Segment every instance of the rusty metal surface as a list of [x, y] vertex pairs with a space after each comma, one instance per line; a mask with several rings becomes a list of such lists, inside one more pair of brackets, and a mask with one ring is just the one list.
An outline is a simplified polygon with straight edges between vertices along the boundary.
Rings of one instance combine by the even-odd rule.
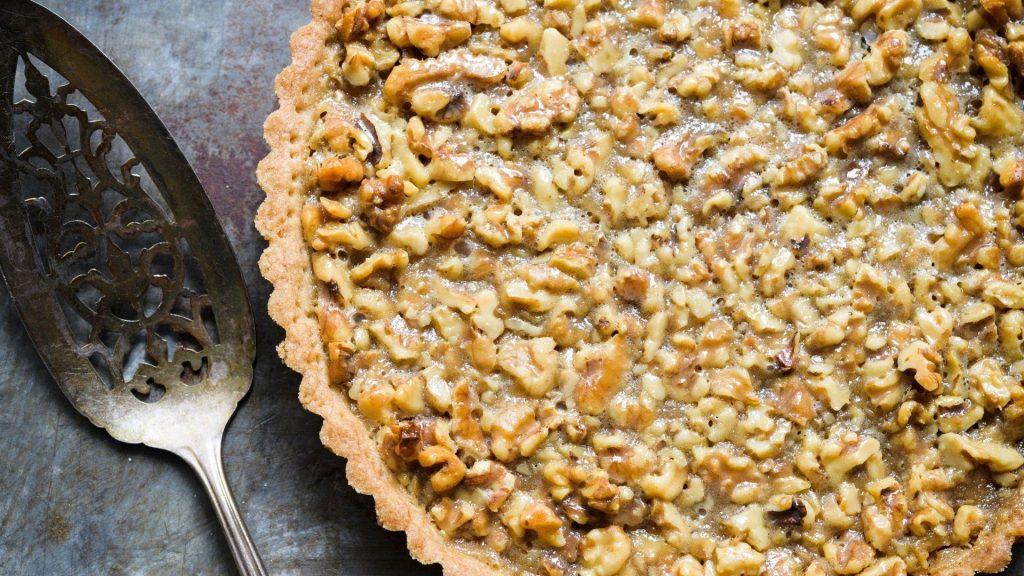
[[[377, 527], [370, 499], [354, 493], [344, 480], [343, 462], [322, 448], [318, 439], [319, 420], [303, 411], [296, 400], [298, 377], [282, 366], [273, 349], [282, 335], [265, 314], [269, 286], [260, 278], [255, 264], [264, 244], [252, 226], [252, 216], [262, 197], [253, 177], [255, 163], [265, 154], [261, 124], [274, 105], [272, 78], [288, 62], [287, 39], [292, 31], [309, 19], [305, 0], [124, 2], [111, 0], [51, 0], [41, 2], [82, 30], [123, 69], [162, 118], [196, 170], [232, 242], [251, 293], [258, 334], [258, 354], [253, 389], [227, 430], [223, 458], [239, 503], [271, 574], [439, 574], [437, 567], [422, 567], [409, 559], [403, 537]], [[232, 560], [202, 488], [181, 461], [153, 450], [116, 443], [71, 408], [31, 347], [5, 290], [0, 293], [0, 575], [122, 574], [232, 574]]]
[[[298, 378], [280, 363], [273, 348], [283, 334], [266, 316], [267, 283], [261, 279], [255, 263], [264, 245], [250, 222], [262, 196], [253, 178], [255, 163], [265, 154], [261, 123], [273, 108], [272, 79], [289, 60], [287, 41], [290, 33], [308, 20], [307, 0], [40, 0], [79, 28], [123, 69], [168, 126], [202, 181], [232, 242], [250, 290], [258, 333], [258, 352], [253, 389], [227, 430], [224, 459], [239, 502], [271, 574], [440, 575], [438, 567], [423, 567], [409, 559], [403, 536], [378, 528], [370, 499], [355, 493], [345, 482], [342, 461], [326, 452], [318, 441], [319, 419], [301, 410], [296, 398]], [[201, 488], [185, 465], [172, 456], [115, 442], [75, 412], [46, 373], [24, 333], [6, 292], [0, 289], [0, 575], [232, 575], [231, 557]], [[1021, 553], [1006, 574], [1024, 574]]]

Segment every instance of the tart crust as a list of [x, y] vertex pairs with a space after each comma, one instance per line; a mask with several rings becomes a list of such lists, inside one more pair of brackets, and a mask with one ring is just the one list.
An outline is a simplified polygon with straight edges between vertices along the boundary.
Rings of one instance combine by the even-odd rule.
[[939, 553], [931, 571], [938, 576], [970, 576], [977, 573], [996, 573], [1005, 569], [1011, 560], [1012, 548], [1015, 542], [1024, 536], [1024, 496], [1019, 490], [1016, 495], [1005, 503], [999, 513], [978, 537], [971, 547], [955, 549], [947, 549]]
[[[265, 121], [264, 136], [271, 150], [257, 168], [258, 183], [267, 195], [255, 218], [256, 227], [269, 243], [259, 262], [261, 273], [274, 286], [267, 305], [271, 318], [285, 329], [285, 339], [277, 348], [285, 364], [302, 375], [299, 398], [305, 408], [325, 419], [320, 436], [324, 446], [347, 460], [346, 475], [351, 485], [359, 492], [374, 497], [380, 525], [389, 530], [406, 532], [411, 556], [425, 564], [439, 563], [446, 575], [512, 574], [517, 572], [500, 561], [446, 538], [431, 520], [425, 508], [401, 487], [382, 459], [365, 423], [354, 413], [345, 393], [329, 385], [325, 352], [315, 309], [318, 292], [298, 215], [315, 180], [304, 162], [308, 140], [316, 120], [316, 103], [327, 90], [323, 63], [345, 0], [311, 0], [312, 22], [297, 30], [290, 39], [292, 63], [281, 72], [274, 83], [280, 107]], [[1010, 562], [1013, 543], [1024, 536], [1024, 492], [1020, 491], [1003, 505], [971, 547], [947, 548], [938, 552], [928, 572], [940, 576], [969, 576], [976, 573], [997, 573]]]

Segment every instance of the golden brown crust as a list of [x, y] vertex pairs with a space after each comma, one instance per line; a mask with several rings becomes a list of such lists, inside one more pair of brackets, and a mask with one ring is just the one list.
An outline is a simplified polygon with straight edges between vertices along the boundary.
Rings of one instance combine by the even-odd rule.
[[[270, 244], [260, 260], [261, 273], [275, 286], [268, 305], [271, 317], [286, 330], [286, 339], [277, 349], [287, 365], [303, 375], [299, 398], [305, 407], [325, 419], [320, 438], [335, 453], [349, 460], [348, 480], [357, 491], [374, 496], [381, 525], [388, 529], [406, 531], [412, 556], [424, 563], [441, 563], [446, 574], [509, 573], [507, 569], [450, 542], [432, 522], [423, 506], [401, 487], [382, 460], [364, 422], [353, 413], [346, 395], [328, 384], [325, 357], [315, 310], [316, 286], [312, 276], [307, 248], [303, 239], [298, 216], [312, 182], [305, 160], [307, 141], [315, 119], [315, 104], [327, 90], [323, 64], [326, 60], [327, 45], [334, 32], [331, 22], [336, 20], [345, 0], [312, 0], [313, 21], [296, 32], [290, 41], [294, 62], [280, 74], [275, 85], [281, 106], [265, 123], [265, 137], [272, 151], [258, 166], [258, 181], [268, 196], [256, 216], [256, 226]], [[1012, 543], [1024, 535], [1024, 497], [1020, 493], [1007, 503], [970, 548], [948, 548], [939, 553], [929, 572], [941, 576], [965, 576], [979, 572], [999, 572], [1010, 560]]]
[[978, 537], [972, 546], [964, 548], [951, 548], [940, 552], [930, 572], [936, 576], [970, 576], [977, 573], [999, 573], [1007, 567], [1011, 559], [1012, 547], [1017, 540], [1024, 537], [1024, 494], [1019, 492], [1004, 505], [998, 514]]
[[303, 204], [310, 180], [303, 159], [310, 130], [315, 118], [312, 111], [325, 89], [322, 70], [327, 42], [334, 31], [330, 23], [344, 4], [344, 0], [314, 0], [312, 4], [313, 21], [296, 32], [290, 42], [293, 61], [276, 79], [276, 91], [281, 106], [265, 122], [265, 138], [271, 150], [257, 167], [258, 182], [268, 196], [257, 212], [256, 226], [269, 243], [259, 262], [261, 273], [275, 286], [268, 305], [270, 316], [285, 329], [286, 339], [277, 349], [284, 362], [303, 376], [299, 395], [304, 407], [325, 419], [320, 439], [332, 451], [348, 460], [346, 471], [349, 482], [358, 492], [374, 496], [380, 524], [389, 530], [406, 531], [411, 555], [425, 564], [440, 563], [447, 575], [501, 573], [504, 569], [456, 547], [445, 538], [429, 518], [425, 509], [400, 487], [380, 457], [366, 427], [352, 412], [344, 394], [328, 385], [322, 341], [314, 310], [315, 291], [307, 249], [302, 237], [297, 214]]

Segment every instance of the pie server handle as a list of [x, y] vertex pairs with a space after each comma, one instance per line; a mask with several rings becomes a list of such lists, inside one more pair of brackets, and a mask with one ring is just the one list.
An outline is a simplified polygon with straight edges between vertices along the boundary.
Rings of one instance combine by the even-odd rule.
[[177, 451], [177, 454], [191, 466], [199, 478], [212, 502], [239, 572], [240, 576], [266, 576], [266, 571], [253, 541], [237, 508], [224, 472], [221, 454], [221, 437], [202, 444]]

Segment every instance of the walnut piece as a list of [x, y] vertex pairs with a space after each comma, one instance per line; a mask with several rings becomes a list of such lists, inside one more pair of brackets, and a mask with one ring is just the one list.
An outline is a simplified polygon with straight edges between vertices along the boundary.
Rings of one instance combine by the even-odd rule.
[[835, 80], [838, 89], [853, 100], [860, 102], [870, 102], [872, 95], [872, 87], [886, 84], [892, 79], [908, 49], [908, 38], [906, 33], [901, 30], [889, 30], [878, 37], [872, 45], [872, 50], [868, 57], [850, 63], [836, 75]]
[[958, 468], [968, 470], [973, 469], [978, 463], [996, 472], [1006, 472], [1018, 469], [1024, 464], [1024, 457], [1013, 447], [993, 441], [982, 441], [970, 439], [960, 434], [948, 433], [940, 436], [938, 442], [938, 450], [945, 464]]
[[980, 153], [974, 142], [976, 131], [970, 124], [968, 117], [963, 114], [955, 95], [944, 85], [934, 81], [922, 83], [919, 93], [922, 103], [915, 113], [915, 118], [922, 135], [934, 153], [939, 164], [939, 178], [946, 186], [954, 186], [964, 183], [968, 178]]
[[398, 175], [392, 175], [382, 179], [367, 179], [362, 182], [358, 192], [358, 196], [363, 206], [364, 217], [371, 228], [379, 232], [384, 233], [391, 231], [398, 219], [400, 211], [400, 205], [405, 197], [405, 188], [404, 183]]
[[699, 135], [691, 138], [685, 135], [655, 149], [652, 154], [652, 159], [656, 167], [674, 180], [688, 181], [693, 169], [700, 160], [707, 149], [714, 145], [715, 137], [708, 135]]
[[629, 364], [629, 346], [624, 335], [617, 334], [602, 344], [591, 349], [584, 362], [585, 366], [581, 374], [581, 379], [576, 385], [575, 394], [576, 404], [581, 411], [588, 414], [597, 414], [603, 412], [608, 402], [625, 384], [625, 379]]
[[435, 492], [442, 493], [452, 490], [462, 481], [466, 472], [466, 466], [450, 449], [440, 446], [430, 446], [421, 451], [417, 458], [420, 465], [426, 468], [440, 466], [438, 470], [431, 475], [430, 480], [431, 486]]
[[420, 60], [406, 58], [393, 68], [383, 86], [383, 94], [390, 102], [399, 103], [408, 101], [419, 87], [429, 83], [456, 83], [460, 81], [467, 81], [483, 86], [495, 85], [504, 78], [507, 66], [499, 59], [489, 56], [478, 56], [459, 50], [452, 50], [443, 53], [439, 57]]
[[571, 122], [576, 118], [581, 102], [577, 89], [565, 79], [554, 78], [540, 81], [515, 94], [502, 104], [494, 120], [495, 130], [500, 134], [519, 132], [536, 134], [544, 132], [557, 123]]
[[387, 33], [391, 41], [397, 46], [401, 48], [412, 46], [420, 50], [424, 55], [432, 57], [436, 56], [444, 49], [455, 47], [469, 38], [472, 34], [470, 23], [463, 21], [457, 21], [440, 18], [433, 18], [401, 16], [389, 20], [386, 27]]
[[590, 530], [585, 536], [581, 545], [581, 553], [582, 563], [585, 568], [584, 574], [589, 574], [595, 576], [611, 576], [617, 574], [626, 565], [633, 551], [631, 540], [621, 527], [611, 526], [607, 528]]
[[513, 341], [500, 345], [498, 353], [498, 365], [515, 379], [517, 384], [528, 394], [535, 397], [542, 396], [555, 386], [558, 374], [559, 362], [555, 341], [550, 336], [522, 341]]

